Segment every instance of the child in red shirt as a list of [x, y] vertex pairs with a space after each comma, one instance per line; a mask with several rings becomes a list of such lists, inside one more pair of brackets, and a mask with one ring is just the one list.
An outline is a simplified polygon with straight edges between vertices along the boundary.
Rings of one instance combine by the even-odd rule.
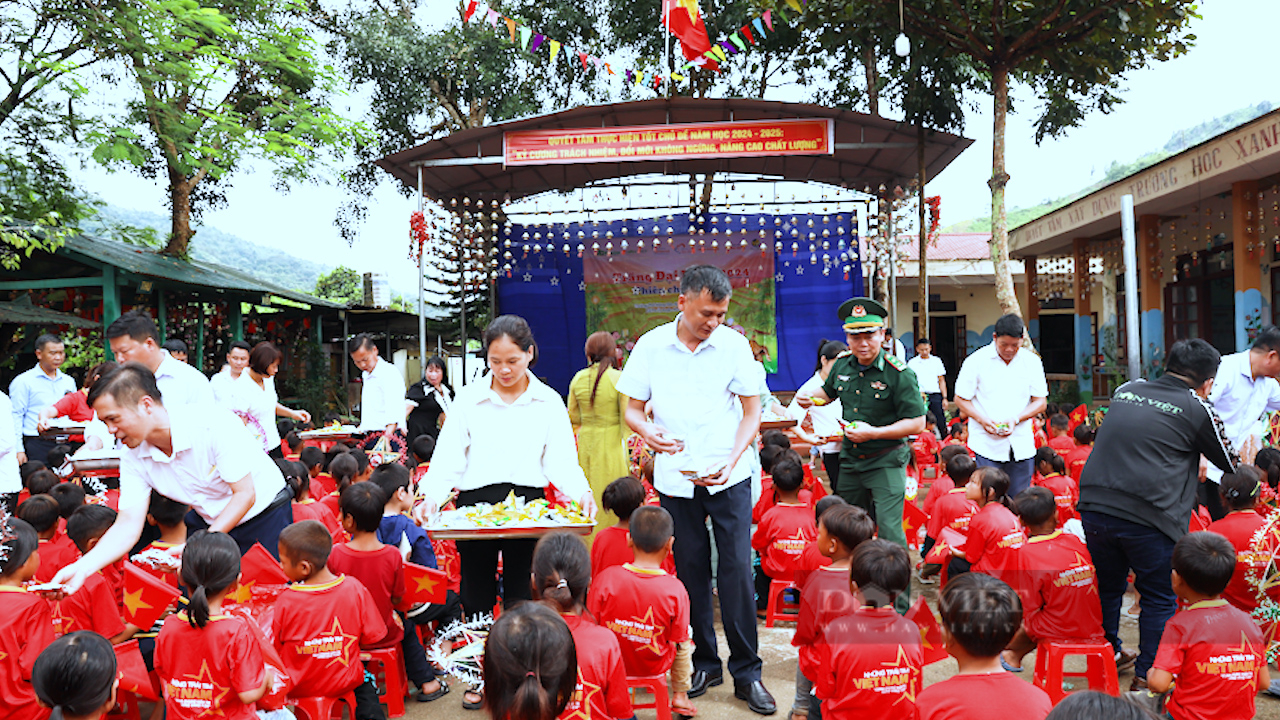
[[[947, 465], [952, 458], [961, 455], [967, 455], [963, 446], [955, 445], [942, 446], [939, 452], [939, 462], [941, 466], [941, 471], [938, 476], [932, 480], [928, 491], [921, 505], [926, 514], [932, 514], [934, 506], [938, 500], [956, 487], [956, 483], [949, 475], [946, 470]], [[965, 483], [961, 482], [961, 486]]]
[[1179, 599], [1189, 604], [1188, 608], [1174, 615], [1166, 624], [1155, 660], [1146, 677], [1151, 692], [1162, 693], [1174, 688], [1165, 703], [1165, 710], [1173, 720], [1243, 720], [1255, 717], [1255, 698], [1260, 689], [1267, 689], [1270, 682], [1266, 659], [1266, 642], [1254, 621], [1221, 597], [1230, 582], [1237, 565], [1235, 550], [1226, 538], [1213, 532], [1198, 532], [1183, 536], [1175, 545], [1172, 557], [1172, 586]]
[[693, 707], [687, 695], [692, 674], [688, 592], [680, 581], [661, 569], [663, 559], [670, 554], [673, 542], [674, 523], [667, 510], [659, 506], [645, 505], [631, 515], [629, 538], [635, 554], [634, 562], [610, 568], [596, 576], [588, 597], [588, 607], [599, 623], [617, 635], [627, 676], [651, 676], [671, 673], [672, 705], [674, 711], [693, 715]]
[[325, 454], [320, 448], [312, 446], [305, 446], [299, 454], [299, 460], [306, 468], [311, 481], [313, 498], [323, 498], [336, 491], [336, 480], [326, 471]]
[[[966, 486], [977, 467], [972, 458], [962, 450], [950, 457], [946, 464], [947, 475], [956, 486], [936, 501], [926, 523], [926, 536], [921, 549], [922, 558], [933, 549], [944, 528], [949, 528], [963, 535], [967, 535], [971, 519], [978, 511], [978, 505], [966, 496]], [[921, 565], [920, 578], [923, 583], [932, 583], [931, 577], [941, 571], [941, 564], [930, 563]], [[948, 577], [968, 570], [968, 563], [959, 558], [953, 558], [948, 565]]]
[[[612, 481], [602, 492], [601, 505], [604, 510], [613, 512], [618, 519], [616, 524], [598, 531], [592, 541], [590, 554], [591, 572], [593, 581], [604, 569], [632, 562], [634, 555], [628, 540], [629, 522], [632, 515], [645, 501], [645, 488], [639, 480], [628, 476]], [[674, 559], [669, 555], [663, 560], [662, 569], [671, 575], [675, 575]]]
[[[814, 541], [808, 543], [797, 560], [793, 582], [796, 588], [803, 588], [809, 577], [817, 569], [831, 564], [831, 559], [822, 554], [815, 537]], [[847, 504], [845, 500], [837, 495], [828, 495], [815, 503], [814, 514], [814, 521], [815, 527], [819, 526], [823, 514], [835, 506]]]
[[309, 473], [305, 471], [301, 462], [293, 462], [286, 460], [276, 460], [287, 483], [293, 491], [295, 497], [292, 501], [293, 521], [298, 522], [309, 519], [321, 522], [330, 532], [336, 542], [344, 542], [348, 539], [336, 517], [328, 506], [317, 501], [312, 495], [313, 481]]
[[1258, 606], [1257, 591], [1248, 584], [1247, 575], [1250, 568], [1259, 569], [1264, 568], [1270, 560], [1269, 554], [1255, 552], [1252, 538], [1265, 521], [1255, 510], [1255, 504], [1264, 481], [1261, 471], [1251, 465], [1241, 465], [1234, 473], [1224, 474], [1220, 481], [1219, 489], [1224, 505], [1229, 511], [1227, 515], [1209, 525], [1206, 531], [1217, 533], [1227, 539], [1236, 550], [1236, 567], [1230, 582], [1222, 595], [1230, 604], [1246, 613], [1250, 613]]
[[156, 641], [155, 671], [162, 684], [166, 714], [168, 720], [195, 720], [215, 715], [232, 720], [257, 720], [254, 705], [272, 685], [274, 675], [265, 665], [258, 642], [243, 617], [222, 614], [222, 602], [238, 579], [240, 572], [240, 550], [235, 541], [225, 533], [200, 531], [192, 535], [184, 548], [180, 577], [192, 595], [186, 609], [167, 618]]
[[1076, 448], [1076, 444], [1069, 432], [1070, 420], [1066, 415], [1058, 413], [1051, 416], [1048, 423], [1049, 429], [1049, 437], [1046, 445], [1052, 448], [1060, 455], [1065, 456]]
[[1081, 424], [1076, 427], [1073, 432], [1076, 447], [1068, 452], [1065, 457], [1067, 473], [1078, 489], [1079, 479], [1093, 447], [1095, 432], [1093, 428], [1087, 424]]
[[921, 687], [924, 656], [919, 627], [894, 611], [894, 598], [910, 586], [911, 560], [902, 547], [884, 540], [872, 539], [859, 545], [852, 555], [850, 581], [858, 606], [853, 612], [833, 620], [825, 628], [817, 654], [827, 659], [814, 677], [815, 697], [820, 699], [820, 710], [823, 720], [862, 720], [870, 718], [909, 718], [915, 715], [915, 700]]
[[[1002, 666], [1012, 672], [1021, 672], [1023, 658], [1042, 641], [1086, 641], [1105, 642], [1095, 568], [1086, 546], [1075, 536], [1057, 529], [1057, 510], [1052, 493], [1044, 487], [1032, 487], [1020, 494], [1016, 502], [1018, 513], [1030, 536], [1019, 552], [1022, 580], [1023, 619], [1022, 625], [1002, 655]], [[1135, 654], [1122, 659], [1130, 662], [1137, 658]]]
[[[138, 632], [139, 627], [123, 622], [121, 610], [116, 599], [116, 591], [102, 570], [89, 576], [78, 591], [61, 599], [54, 607], [55, 634], [63, 634], [87, 629], [102, 635], [114, 644], [124, 642]], [[85, 505], [77, 509], [67, 521], [67, 534], [82, 555], [91, 551], [115, 521], [117, 513], [103, 506]]]
[[293, 583], [276, 601], [273, 622], [273, 642], [294, 684], [291, 694], [296, 697], [337, 697], [354, 690], [357, 702], [356, 720], [382, 719], [377, 688], [367, 681], [359, 656], [361, 647], [370, 647], [386, 635], [385, 621], [368, 590], [356, 578], [336, 575], [326, 566], [334, 543], [331, 536], [319, 521], [307, 520], [290, 525], [281, 532], [278, 547], [283, 571]]
[[590, 558], [584, 542], [576, 535], [563, 531], [549, 534], [538, 540], [532, 560], [532, 596], [558, 611], [568, 625], [573, 636], [577, 658], [578, 678], [574, 694], [559, 717], [564, 720], [586, 717], [607, 720], [619, 720], [633, 716], [627, 684], [627, 678], [617, 637], [609, 630], [584, 617], [585, 601], [591, 578]]
[[376, 538], [387, 496], [377, 485], [370, 483], [358, 483], [347, 488], [341, 494], [342, 526], [352, 539], [347, 543], [334, 546], [327, 562], [327, 568], [334, 573], [348, 575], [360, 581], [370, 593], [386, 631], [370, 647], [383, 648], [398, 644], [403, 636], [403, 628], [394, 610], [403, 598], [405, 591], [403, 559], [398, 549], [382, 543]]
[[[822, 644], [823, 634], [827, 626], [835, 619], [853, 612], [859, 606], [849, 584], [849, 567], [854, 550], [875, 535], [875, 524], [862, 508], [850, 505], [837, 505], [824, 512], [818, 523], [818, 536], [815, 542], [820, 553], [831, 560], [830, 565], [816, 569], [801, 588], [799, 617], [791, 645], [798, 647], [797, 706], [805, 694], [809, 704], [805, 714], [813, 714], [819, 699], [808, 693], [808, 689], [829, 663]], [[793, 715], [801, 708], [793, 706]]]
[[[777, 445], [765, 445], [761, 450], [761, 465], [762, 469], [761, 486], [761, 491], [752, 511], [752, 523], [757, 525], [762, 521], [764, 514], [778, 502], [778, 496], [774, 484], [772, 475], [774, 467], [785, 459], [792, 460], [797, 463], [803, 465], [803, 461], [799, 454]], [[808, 487], [809, 483], [805, 482], [799, 494], [800, 502], [811, 504], [816, 501], [815, 493]], [[820, 483], [813, 484], [820, 487]], [[823, 488], [823, 495], [827, 494]]]
[[34, 577], [40, 565], [39, 539], [31, 525], [21, 519], [10, 518], [0, 526], [0, 603], [5, 609], [0, 615], [0, 706], [5, 709], [6, 717], [15, 720], [38, 720], [48, 717], [48, 710], [40, 706], [31, 684], [33, 667], [40, 652], [54, 640], [51, 608], [41, 595], [27, 592], [22, 585]]
[[40, 566], [34, 578], [39, 583], [48, 583], [59, 570], [77, 559], [79, 554], [71, 540], [64, 533], [59, 531], [60, 516], [58, 502], [46, 494], [31, 497], [20, 504], [16, 513], [17, 517], [29, 523], [36, 530], [39, 540]]
[[1035, 464], [1038, 476], [1032, 480], [1034, 486], [1043, 487], [1051, 492], [1057, 508], [1057, 526], [1062, 528], [1070, 519], [1078, 519], [1076, 504], [1078, 500], [1078, 485], [1065, 475], [1066, 466], [1063, 457], [1049, 445], [1036, 451]]
[[340, 517], [340, 493], [355, 482], [358, 475], [358, 463], [355, 457], [350, 453], [340, 453], [330, 462], [329, 471], [335, 480], [336, 488], [333, 492], [321, 498], [319, 502], [325, 505], [335, 517]]
[[119, 679], [117, 657], [110, 643], [92, 632], [79, 632], [55, 640], [40, 653], [32, 668], [31, 683], [41, 703], [46, 707], [57, 707], [60, 711], [59, 718], [91, 720], [106, 717], [116, 703], [117, 683]]
[[773, 468], [773, 485], [778, 499], [776, 504], [765, 513], [752, 539], [752, 548], [760, 554], [761, 565], [755, 576], [755, 581], [758, 612], [766, 608], [772, 578], [788, 579], [794, 576], [797, 561], [805, 545], [817, 538], [817, 531], [812, 519], [813, 511], [809, 505], [800, 501], [803, 472], [801, 464], [788, 457], [777, 462]]
[[1024, 537], [1021, 525], [1011, 509], [1012, 501], [1008, 496], [1009, 479], [1002, 469], [988, 466], [977, 469], [966, 484], [966, 497], [978, 505], [980, 511], [970, 520], [967, 539], [963, 550], [953, 550], [954, 555], [969, 562], [971, 571], [987, 574], [1014, 585], [1017, 581], [1017, 552], [1023, 545]]
[[957, 660], [959, 674], [929, 686], [917, 695], [916, 704], [919, 720], [941, 720], [988, 717], [995, 712], [1000, 716], [1020, 720], [1043, 720], [1052, 709], [1051, 701], [1043, 690], [1003, 670], [1000, 663], [1001, 653], [1019, 629], [1021, 612], [1018, 594], [1001, 580], [979, 573], [967, 573], [949, 580], [939, 595], [939, 608], [945, 632], [947, 652]]
[[936, 433], [936, 419], [931, 412], [926, 414], [926, 430], [915, 438], [917, 439], [911, 444], [917, 466], [934, 465], [939, 462], [938, 453], [943, 446]]

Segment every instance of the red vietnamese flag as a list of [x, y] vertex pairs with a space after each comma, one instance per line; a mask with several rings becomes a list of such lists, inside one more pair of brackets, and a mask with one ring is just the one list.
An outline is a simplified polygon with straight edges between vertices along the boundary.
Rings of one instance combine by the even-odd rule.
[[159, 700], [159, 695], [154, 687], [139, 648], [137, 639], [132, 639], [126, 642], [115, 645], [114, 648], [117, 658], [119, 678], [119, 690], [132, 693], [141, 699], [155, 702]]
[[928, 515], [912, 501], [905, 501], [903, 507], [903, 517], [902, 524], [909, 546], [918, 547], [919, 543], [919, 529], [924, 526], [928, 519]]
[[405, 584], [405, 592], [404, 603], [410, 605], [419, 603], [436, 604], [443, 604], [447, 601], [448, 581], [447, 573], [415, 564], [406, 562], [404, 566]]
[[940, 532], [935, 544], [924, 558], [924, 562], [931, 564], [944, 564], [949, 561], [953, 550], [962, 550], [967, 540], [966, 536], [951, 528], [945, 527]]
[[922, 595], [918, 600], [907, 612], [904, 617], [916, 624], [919, 629], [924, 657], [924, 665], [928, 665], [948, 657], [943, 640], [940, 626], [933, 612], [926, 603], [925, 599]]
[[289, 581], [278, 561], [260, 543], [256, 543], [241, 559], [241, 579], [227, 598], [234, 603], [246, 603], [252, 599], [252, 588], [276, 585], [286, 585]]
[[[703, 19], [696, 0], [662, 0], [662, 24], [668, 28], [670, 32], [678, 38], [685, 58], [690, 61], [703, 57], [713, 47], [708, 35]], [[707, 58], [704, 67], [718, 72], [718, 63], [715, 59]]]
[[180, 592], [171, 585], [157, 578], [131, 562], [124, 565], [123, 598], [125, 621], [144, 630], [150, 629], [161, 616], [169, 605], [181, 596]]
[[1086, 404], [1081, 404], [1071, 411], [1068, 416], [1069, 420], [1069, 425], [1068, 434], [1072, 434], [1077, 426], [1084, 424], [1088, 421], [1088, 408]]

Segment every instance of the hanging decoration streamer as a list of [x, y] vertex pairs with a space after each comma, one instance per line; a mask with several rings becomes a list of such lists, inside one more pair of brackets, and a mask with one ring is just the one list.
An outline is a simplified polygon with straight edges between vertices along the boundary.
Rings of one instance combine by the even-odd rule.
[[[665, 75], [653, 70], [627, 69], [620, 74], [625, 83], [650, 88], [657, 93], [666, 82], [683, 83], [690, 78], [690, 68], [707, 68], [719, 73], [719, 65], [730, 57], [746, 51], [775, 30], [772, 10], [765, 10], [725, 38], [712, 43], [710, 48], [701, 56], [685, 62], [678, 70]], [[519, 20], [505, 16], [478, 0], [464, 0], [464, 24], [481, 17], [496, 30], [500, 19], [506, 25], [509, 41], [513, 44], [519, 43], [522, 50], [535, 54], [545, 45], [549, 50], [549, 60], [554, 64], [564, 44], [522, 24]], [[610, 76], [618, 74], [597, 55], [584, 50], [571, 50], [580, 60], [585, 71], [593, 64], [598, 71], [602, 69]], [[784, 0], [796, 13], [803, 13], [803, 0]], [[780, 9], [779, 13], [785, 21], [785, 13]], [[645, 83], [646, 77], [651, 78], [651, 82]]]

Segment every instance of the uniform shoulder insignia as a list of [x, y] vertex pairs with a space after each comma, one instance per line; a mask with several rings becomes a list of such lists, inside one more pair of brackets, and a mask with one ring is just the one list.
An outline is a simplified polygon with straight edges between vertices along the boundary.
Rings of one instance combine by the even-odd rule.
[[852, 350], [846, 350], [838, 354], [836, 359], [852, 356]]
[[886, 354], [886, 361], [895, 368], [901, 371], [906, 369], [905, 363], [896, 356], [891, 354]]

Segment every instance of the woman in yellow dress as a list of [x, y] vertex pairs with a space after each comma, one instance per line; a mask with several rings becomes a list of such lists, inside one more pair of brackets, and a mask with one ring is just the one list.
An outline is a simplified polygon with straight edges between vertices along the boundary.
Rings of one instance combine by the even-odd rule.
[[578, 459], [596, 498], [597, 512], [597, 530], [615, 524], [617, 518], [600, 507], [602, 492], [609, 483], [628, 474], [628, 459], [625, 439], [629, 432], [624, 419], [628, 398], [615, 389], [621, 374], [615, 367], [616, 345], [610, 333], [601, 331], [589, 335], [584, 349], [590, 366], [576, 373], [570, 385], [567, 406], [571, 422], [577, 435]]

